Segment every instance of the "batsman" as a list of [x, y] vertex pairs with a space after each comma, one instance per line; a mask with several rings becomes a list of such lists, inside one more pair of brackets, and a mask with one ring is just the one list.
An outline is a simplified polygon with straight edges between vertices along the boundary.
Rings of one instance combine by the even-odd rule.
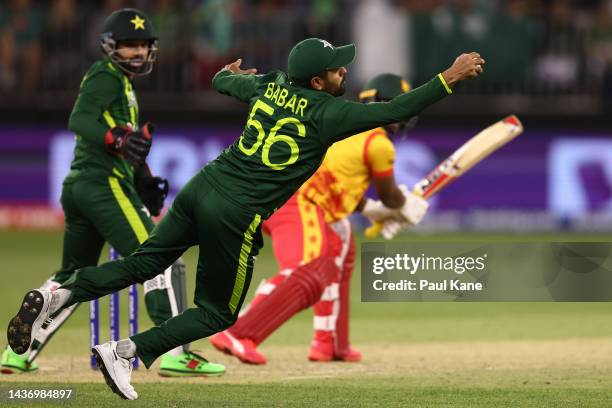
[[[65, 216], [65, 226], [61, 269], [42, 285], [41, 289], [54, 291], [80, 268], [97, 265], [105, 242], [113, 246], [125, 258], [148, 238], [154, 227], [151, 215], [159, 215], [168, 191], [167, 181], [151, 175], [145, 160], [152, 143], [153, 126], [149, 123], [139, 128], [139, 108], [133, 85], [133, 78], [151, 73], [157, 54], [157, 40], [150, 21], [144, 13], [135, 9], [124, 9], [112, 13], [105, 22], [99, 43], [104, 56], [89, 69], [82, 81], [78, 97], [69, 120], [69, 129], [75, 133], [76, 145], [70, 171], [63, 183], [61, 202]], [[172, 264], [150, 276], [144, 283], [145, 300], [149, 317], [158, 325], [181, 312], [186, 300], [181, 298], [185, 272], [182, 260], [178, 259]], [[2, 373], [34, 372], [38, 369], [35, 359], [51, 338], [76, 309], [78, 302], [65, 309], [35, 335], [29, 350], [7, 347], [2, 354]], [[222, 374], [225, 370], [222, 365], [211, 363], [180, 344], [164, 353], [161, 359], [159, 373], [164, 376], [193, 376]]]
[[[75, 303], [90, 300], [152, 278], [166, 269], [191, 246], [199, 245], [194, 307], [148, 330], [116, 342], [107, 342], [92, 349], [107, 383], [113, 392], [126, 399], [137, 399], [138, 395], [131, 383], [132, 362], [137, 355], [148, 368], [162, 354], [176, 347], [227, 329], [235, 323], [249, 286], [256, 256], [262, 246], [261, 223], [281, 207], [318, 168], [330, 145], [351, 135], [387, 124], [406, 120], [448, 95], [456, 82], [480, 75], [484, 61], [477, 53], [461, 54], [452, 66], [417, 89], [386, 102], [362, 104], [336, 98], [343, 94], [348, 65], [356, 57], [354, 44], [336, 47], [323, 39], [309, 38], [295, 45], [288, 58], [288, 74], [278, 71], [256, 76], [254, 69], [242, 70], [240, 59], [228, 65], [213, 77], [213, 88], [250, 105], [248, 119], [240, 138], [194, 176], [180, 191], [168, 212], [144, 243], [132, 255], [100, 266], [81, 268], [54, 292], [37, 289], [27, 291], [16, 315], [11, 320], [6, 334], [12, 348], [28, 347], [46, 319]], [[312, 274], [306, 284], [322, 289], [329, 283]]]

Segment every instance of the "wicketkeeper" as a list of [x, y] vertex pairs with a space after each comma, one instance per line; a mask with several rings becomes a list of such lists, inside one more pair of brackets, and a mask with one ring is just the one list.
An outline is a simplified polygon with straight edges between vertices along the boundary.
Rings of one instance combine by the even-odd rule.
[[[93, 64], [82, 81], [78, 97], [69, 120], [69, 129], [75, 133], [76, 145], [70, 173], [64, 180], [61, 201], [65, 216], [64, 244], [61, 269], [42, 285], [41, 289], [53, 291], [71, 277], [77, 269], [97, 264], [106, 241], [125, 258], [148, 238], [154, 227], [151, 215], [159, 215], [168, 191], [167, 181], [151, 175], [145, 160], [152, 143], [153, 126], [149, 123], [139, 128], [139, 108], [133, 85], [133, 78], [150, 74], [157, 56], [157, 39], [150, 21], [143, 12], [133, 9], [122, 9], [111, 14], [105, 22], [100, 39], [100, 45], [105, 57]], [[178, 260], [143, 281], [147, 311], [154, 323], [158, 325], [182, 312], [179, 305], [185, 304], [185, 300], [178, 298], [183, 292], [176, 284], [183, 281], [184, 263]], [[79, 305], [75, 303], [56, 316], [53, 321], [34, 336], [31, 347], [7, 347], [2, 356], [2, 372], [35, 372], [38, 367], [34, 360], [53, 335]], [[178, 345], [162, 355], [159, 374], [166, 376], [220, 375], [226, 370], [222, 365], [210, 363], [204, 358]]]
[[[123, 398], [136, 399], [138, 395], [130, 383], [133, 359], [137, 355], [147, 367], [168, 350], [229, 328], [236, 321], [250, 282], [255, 258], [262, 245], [261, 223], [281, 207], [318, 168], [330, 146], [348, 136], [387, 124], [406, 120], [451, 93], [451, 88], [456, 82], [480, 75], [484, 61], [477, 53], [461, 54], [451, 67], [419, 88], [383, 103], [362, 104], [335, 98], [343, 93], [347, 65], [355, 58], [354, 44], [337, 47], [324, 40], [311, 38], [298, 43], [289, 54], [289, 73], [274, 71], [264, 75], [253, 75], [255, 70], [241, 70], [241, 59], [228, 65], [213, 77], [213, 89], [250, 104], [249, 117], [241, 137], [191, 179], [178, 194], [170, 209], [145, 242], [133, 253], [123, 259], [95, 267], [82, 268], [53, 293], [45, 290], [32, 290], [26, 293], [17, 314], [9, 323], [8, 340], [12, 348], [28, 347], [46, 319], [72, 304], [93, 299], [151, 278], [167, 268], [189, 247], [199, 245], [199, 253], [195, 294], [195, 307], [169, 319], [160, 325], [118, 342], [107, 342], [92, 349], [102, 372], [112, 390]], [[329, 282], [314, 275], [304, 275], [313, 277], [304, 283], [323, 289]]]

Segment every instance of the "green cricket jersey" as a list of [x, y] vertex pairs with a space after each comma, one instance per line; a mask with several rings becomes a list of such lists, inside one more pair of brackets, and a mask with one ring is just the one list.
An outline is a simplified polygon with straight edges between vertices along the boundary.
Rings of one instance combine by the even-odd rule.
[[129, 126], [138, 129], [138, 103], [130, 79], [107, 58], [94, 63], [86, 74], [81, 83], [79, 94], [69, 119], [69, 129], [76, 134], [76, 145], [70, 173], [63, 182], [70, 183], [78, 179], [104, 177], [112, 175], [122, 178], [132, 179], [133, 175], [133, 168], [123, 157], [110, 155], [105, 149], [105, 134], [108, 129], [118, 125]]
[[323, 92], [291, 85], [285, 73], [278, 70], [265, 75], [250, 75], [234, 74], [228, 70], [222, 70], [213, 77], [213, 87], [218, 91], [250, 104], [250, 113], [241, 137], [215, 160], [204, 168], [203, 172], [218, 191], [237, 204], [246, 205], [265, 217], [269, 216], [279, 207], [317, 170], [329, 146], [335, 142], [354, 134], [383, 125], [406, 120], [447, 95], [450, 90], [440, 75], [420, 87], [386, 102], [365, 104], [348, 101]]

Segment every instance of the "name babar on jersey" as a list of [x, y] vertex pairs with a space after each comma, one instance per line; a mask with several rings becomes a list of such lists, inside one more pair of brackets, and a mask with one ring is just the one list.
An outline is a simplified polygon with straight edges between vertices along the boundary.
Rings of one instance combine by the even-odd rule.
[[289, 90], [281, 85], [270, 82], [267, 86], [264, 97], [275, 103], [278, 106], [290, 111], [294, 114], [304, 117], [304, 110], [308, 104], [308, 100], [301, 97], [298, 98], [295, 94], [290, 94]]

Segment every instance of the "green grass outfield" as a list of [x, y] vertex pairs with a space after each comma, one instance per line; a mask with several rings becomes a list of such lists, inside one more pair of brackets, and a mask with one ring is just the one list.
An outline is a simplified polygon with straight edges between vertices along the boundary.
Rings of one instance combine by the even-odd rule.
[[[608, 407], [612, 405], [612, 303], [359, 303], [359, 271], [357, 267], [353, 282], [351, 333], [353, 344], [364, 353], [364, 362], [357, 364], [340, 363], [317, 364], [306, 361], [311, 332], [311, 311], [303, 312], [272, 336], [260, 349], [270, 360], [264, 367], [246, 366], [213, 350], [205, 340], [192, 345], [212, 360], [227, 364], [228, 372], [220, 378], [164, 379], [156, 375], [156, 370], [140, 370], [134, 374], [134, 384], [141, 397], [133, 406], [243, 406], [266, 407], [322, 406], [393, 406], [542, 407], [595, 406]], [[124, 402], [109, 391], [100, 374], [89, 369], [87, 307], [83, 306], [64, 326], [39, 359], [41, 370], [36, 375], [0, 376], [0, 406], [9, 406], [6, 399], [8, 389], [33, 388], [74, 388], [77, 396], [67, 404], [78, 406], [115, 406]], [[0, 232], [0, 259], [3, 271], [0, 289], [0, 311], [3, 324], [13, 315], [23, 294], [28, 288], [36, 287], [59, 266], [61, 246], [61, 233]], [[504, 240], [593, 241], [612, 241], [610, 235], [521, 236], [451, 235], [407, 236], [401, 240], [478, 241]], [[251, 292], [260, 280], [276, 271], [276, 265], [267, 244], [257, 260]], [[194, 286], [195, 249], [185, 255], [188, 269], [188, 292], [190, 297]], [[126, 294], [122, 298], [122, 333], [127, 334]], [[140, 327], [145, 329], [150, 324], [141, 301]], [[107, 320], [102, 318], [102, 336], [107, 336]], [[14, 406], [39, 406], [34, 403], [21, 403]], [[102, 301], [103, 317], [108, 304]], [[0, 345], [6, 344], [2, 335]]]

